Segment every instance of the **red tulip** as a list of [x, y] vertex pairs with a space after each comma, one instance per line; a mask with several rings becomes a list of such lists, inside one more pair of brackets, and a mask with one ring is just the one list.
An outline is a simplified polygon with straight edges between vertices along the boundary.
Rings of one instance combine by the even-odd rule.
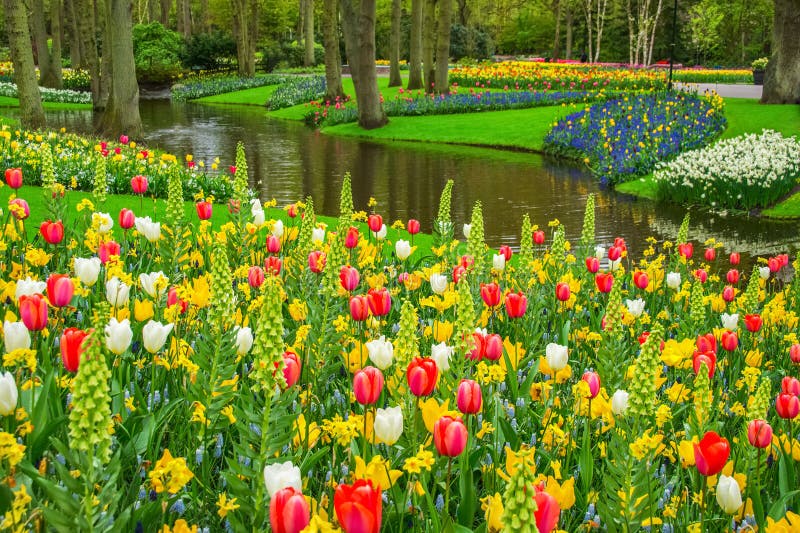
[[42, 330], [46, 327], [48, 318], [48, 311], [47, 302], [41, 294], [35, 294], [31, 295], [24, 295], [19, 298], [19, 309], [22, 320], [27, 329], [31, 331], [38, 331]]
[[706, 248], [704, 253], [704, 257], [707, 262], [711, 262], [715, 260], [716, 255], [716, 251], [715, 248]]
[[466, 354], [466, 358], [473, 360], [479, 360], [483, 358], [485, 354], [486, 344], [486, 336], [478, 332], [472, 333], [473, 341], [473, 347], [471, 351]]
[[706, 270], [702, 269], [698, 269], [694, 271], [694, 275], [696, 279], [698, 279], [701, 283], [705, 283], [706, 282], [708, 278], [708, 274]]
[[77, 372], [79, 367], [81, 356], [83, 351], [82, 344], [89, 333], [75, 327], [71, 327], [64, 330], [60, 339], [60, 347], [63, 365], [66, 370], [73, 373]]
[[353, 389], [355, 398], [357, 402], [363, 405], [371, 405], [378, 401], [384, 386], [384, 377], [381, 371], [377, 367], [368, 366], [356, 372], [353, 381]]
[[280, 274], [282, 266], [282, 262], [280, 258], [274, 256], [270, 256], [265, 259], [265, 272], [276, 276]]
[[285, 351], [283, 355], [283, 361], [284, 365], [283, 370], [283, 374], [288, 387], [290, 387], [297, 383], [301, 374], [301, 362], [297, 354], [292, 351]]
[[505, 304], [506, 312], [509, 318], [517, 318], [521, 317], [525, 314], [527, 307], [527, 298], [521, 291], [516, 293], [510, 292], [506, 295]]
[[297, 215], [297, 208], [296, 204], [290, 204], [290, 205], [286, 207], [287, 215], [291, 218], [295, 218]]
[[373, 484], [372, 480], [358, 479], [351, 485], [341, 484], [337, 486], [334, 495], [334, 506], [337, 519], [345, 533], [380, 533], [382, 518], [382, 494], [381, 487]]
[[351, 296], [349, 303], [351, 316], [354, 321], [366, 321], [369, 315], [369, 301], [368, 296], [362, 295]]
[[596, 286], [601, 293], [609, 293], [613, 286], [614, 281], [613, 274], [609, 273], [597, 273], [595, 277]]
[[47, 293], [48, 299], [53, 306], [58, 307], [62, 307], [67, 306], [70, 302], [74, 293], [74, 286], [69, 276], [65, 274], [51, 274], [47, 280]]
[[102, 264], [106, 264], [109, 259], [113, 256], [119, 257], [121, 252], [120, 246], [117, 242], [113, 241], [106, 241], [99, 245], [97, 254], [100, 259]]
[[44, 240], [49, 244], [58, 244], [64, 239], [64, 227], [61, 221], [52, 222], [51, 220], [45, 220], [40, 227], [40, 232]]
[[471, 255], [465, 254], [460, 259], [459, 264], [466, 270], [470, 270], [474, 265], [474, 259]]
[[704, 476], [709, 476], [719, 474], [727, 462], [730, 454], [730, 447], [727, 439], [720, 437], [715, 431], [708, 431], [699, 442], [693, 444], [695, 463], [700, 474]]
[[633, 275], [634, 284], [641, 290], [645, 290], [649, 283], [649, 278], [646, 272], [640, 271], [636, 271]]
[[790, 420], [796, 418], [800, 412], [800, 398], [794, 395], [782, 392], [777, 396], [775, 406], [776, 412], [781, 418]]
[[433, 391], [436, 385], [438, 374], [438, 370], [435, 361], [430, 358], [415, 357], [409, 364], [407, 368], [407, 381], [410, 391], [417, 397], [430, 395]]
[[786, 267], [789, 263], [789, 258], [788, 254], [779, 254], [779, 255], [775, 257], [778, 259], [781, 265], [781, 267]]
[[781, 261], [777, 258], [769, 258], [768, 261], [768, 267], [771, 273], [775, 273], [779, 271], [782, 266]]
[[763, 320], [759, 314], [747, 314], [744, 318], [747, 330], [752, 333], [758, 332], [761, 328], [763, 324]]
[[608, 257], [610, 261], [615, 261], [619, 260], [622, 254], [622, 250], [621, 248], [616, 246], [612, 246], [608, 251]]
[[499, 249], [499, 254], [502, 254], [505, 258], [506, 262], [510, 261], [513, 254], [513, 252], [509, 245], [502, 245]]
[[131, 180], [131, 185], [132, 191], [136, 194], [142, 195], [146, 193], [149, 185], [148, 180], [145, 176], [141, 175], [135, 175]]
[[735, 350], [738, 346], [738, 336], [735, 332], [727, 331], [727, 330], [722, 333], [721, 340], [721, 344], [724, 350], [731, 352]]
[[18, 189], [22, 186], [23, 182], [23, 176], [21, 168], [10, 168], [5, 170], [5, 178], [7, 185], [13, 189]]
[[618, 247], [622, 249], [622, 251], [627, 251], [627, 246], [624, 238], [620, 237], [616, 237], [614, 240], [613, 246], [614, 246]]
[[782, 379], [781, 384], [781, 392], [792, 395], [796, 396], [800, 396], [800, 380], [791, 376], [787, 376]]
[[346, 248], [351, 249], [355, 248], [357, 246], [359, 238], [359, 232], [358, 228], [351, 226], [348, 230], [345, 239], [345, 244]]
[[713, 378], [715, 372], [716, 360], [717, 358], [715, 353], [710, 351], [704, 352], [695, 351], [693, 355], [693, 368], [696, 375], [700, 372], [701, 365], [705, 364], [709, 378]]
[[569, 300], [570, 296], [570, 287], [568, 283], [560, 282], [556, 284], [556, 296], [559, 301], [565, 302]]
[[453, 268], [452, 275], [452, 279], [455, 284], [458, 284], [462, 276], [466, 274], [467, 271], [464, 266], [458, 265]]
[[591, 371], [587, 371], [582, 375], [582, 380], [588, 384], [589, 388], [589, 399], [595, 398], [599, 393], [601, 385], [599, 375], [595, 372]]
[[[9, 208], [13, 215], [17, 220], [23, 220], [27, 219], [30, 215], [30, 209], [28, 203], [23, 199], [19, 198], [15, 198], [9, 202]], [[17, 206], [13, 209], [12, 206]]]
[[326, 261], [326, 256], [324, 252], [318, 251], [312, 251], [308, 257], [308, 263], [310, 270], [314, 273], [318, 274], [322, 272], [325, 267]]
[[501, 292], [498, 284], [494, 282], [486, 284], [481, 283], [480, 290], [481, 297], [486, 305], [491, 308], [499, 305], [501, 298]]
[[449, 416], [443, 416], [434, 423], [434, 443], [437, 450], [440, 455], [448, 457], [456, 457], [462, 453], [466, 446], [468, 435], [467, 429], [460, 417], [455, 419]]
[[409, 234], [414, 235], [419, 233], [420, 231], [420, 223], [418, 220], [414, 219], [409, 219], [407, 225], [407, 230]]
[[726, 286], [723, 290], [722, 294], [723, 298], [726, 302], [732, 302], [734, 299], [736, 294], [736, 290], [732, 287], [730, 286]]
[[369, 289], [367, 296], [370, 310], [374, 316], [385, 316], [391, 311], [391, 296], [388, 290], [384, 287], [379, 289]]
[[599, 269], [599, 261], [597, 257], [591, 256], [586, 258], [586, 266], [588, 271], [593, 274], [597, 273]]
[[791, 346], [789, 351], [790, 359], [794, 364], [800, 364], [800, 344], [795, 343]]
[[498, 334], [490, 334], [485, 337], [485, 350], [483, 355], [486, 359], [494, 361], [498, 360], [502, 357], [503, 351], [503, 344], [501, 336]]
[[738, 270], [736, 269], [732, 269], [728, 271], [726, 275], [726, 279], [728, 283], [733, 285], [738, 283], [740, 278], [740, 274]]
[[697, 350], [700, 352], [713, 352], [715, 355], [717, 352], [717, 342], [715, 337], [713, 333], [707, 333], [709, 334], [698, 336], [696, 342]]
[[253, 288], [258, 288], [262, 285], [265, 280], [265, 276], [264, 272], [262, 268], [258, 266], [251, 266], [248, 270], [248, 284]]
[[462, 379], [457, 390], [457, 405], [459, 410], [465, 414], [474, 414], [480, 412], [482, 405], [482, 392], [478, 383], [472, 380]]
[[124, 145], [128, 144], [129, 140], [129, 138], [128, 136], [123, 134], [124, 135], [120, 135], [119, 139], [120, 143]]
[[368, 224], [370, 231], [378, 233], [381, 229], [383, 224], [383, 220], [381, 215], [373, 214], [368, 217]]
[[541, 488], [537, 486], [535, 496], [537, 508], [535, 512], [535, 517], [537, 528], [540, 533], [551, 533], [555, 528], [558, 522], [560, 515], [560, 508], [556, 499]]
[[212, 203], [207, 201], [201, 201], [196, 203], [196, 210], [199, 220], [207, 220], [211, 218], [213, 209]]
[[277, 491], [272, 497], [270, 503], [270, 522], [273, 533], [298, 533], [307, 527], [310, 521], [310, 507], [304, 496], [293, 487], [287, 487]]
[[765, 421], [760, 419], [757, 419], [750, 422], [748, 426], [748, 439], [751, 445], [757, 448], [765, 448], [769, 447], [772, 441], [773, 430], [769, 424]]
[[541, 230], [537, 230], [533, 232], [533, 239], [535, 244], [540, 245], [544, 244], [545, 240], [545, 232]]
[[179, 306], [179, 314], [185, 314], [188, 308], [188, 302], [178, 297], [177, 288], [173, 286], [169, 290], [167, 296], [167, 306], [168, 308], [176, 305]]
[[693, 254], [693, 243], [684, 243], [678, 245], [679, 255], [687, 259], [691, 258]]
[[351, 292], [359, 285], [360, 277], [357, 269], [349, 265], [341, 267], [339, 276], [341, 285], [346, 291]]
[[129, 209], [124, 208], [120, 210], [118, 218], [119, 224], [121, 228], [125, 230], [129, 229], [133, 227], [135, 223], [135, 215], [133, 211]]
[[281, 247], [281, 242], [279, 238], [274, 235], [270, 234], [266, 239], [266, 243], [267, 251], [272, 254], [276, 254], [280, 251]]
[[730, 254], [729, 259], [731, 265], [738, 265], [740, 262], [740, 253], [738, 252], [734, 252]]

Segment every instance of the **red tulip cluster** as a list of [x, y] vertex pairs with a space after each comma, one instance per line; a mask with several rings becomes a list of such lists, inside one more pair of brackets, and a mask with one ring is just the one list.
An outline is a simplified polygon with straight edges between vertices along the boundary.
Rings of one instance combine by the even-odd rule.
[[436, 385], [438, 376], [438, 370], [435, 361], [431, 358], [416, 357], [408, 364], [406, 375], [409, 388], [412, 393], [418, 397], [431, 395]]
[[502, 337], [498, 334], [485, 334], [478, 332], [474, 332], [473, 337], [474, 348], [466, 355], [469, 359], [477, 361], [485, 358], [494, 361], [498, 360], [502, 357], [503, 351], [503, 344]]
[[789, 420], [796, 418], [800, 412], [800, 380], [787, 376], [782, 379], [781, 386], [781, 390], [776, 399], [775, 408], [778, 415], [782, 418]]

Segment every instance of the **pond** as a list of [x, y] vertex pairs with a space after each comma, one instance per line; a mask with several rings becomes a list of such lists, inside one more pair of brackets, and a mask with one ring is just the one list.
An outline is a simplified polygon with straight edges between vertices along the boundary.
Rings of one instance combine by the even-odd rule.
[[[446, 145], [407, 143], [379, 143], [328, 136], [298, 123], [269, 118], [259, 107], [217, 106], [154, 99], [140, 101], [147, 144], [181, 156], [187, 153], [209, 164], [217, 156], [223, 165], [232, 164], [238, 140], [245, 142], [251, 184], [263, 200], [276, 199], [281, 206], [312, 194], [318, 213], [337, 215], [341, 179], [345, 172], [351, 172], [356, 209], [366, 210], [370, 196], [378, 200], [376, 209], [388, 223], [413, 217], [421, 221], [423, 231], [428, 231], [437, 212], [440, 193], [447, 179], [454, 179], [453, 216], [459, 238], [462, 223], [468, 222], [474, 201], [482, 200], [487, 242], [493, 246], [505, 245], [518, 246], [522, 214], [529, 213], [532, 223], [544, 227], [556, 217], [566, 226], [567, 238], [576, 242], [580, 234], [586, 196], [595, 192], [597, 243], [610, 244], [617, 235], [625, 237], [637, 259], [649, 235], [661, 240], [674, 240], [686, 208], [638, 199], [602, 188], [591, 176], [577, 168], [559, 164], [535, 154]], [[796, 250], [800, 242], [796, 221], [791, 222], [694, 212], [689, 237], [701, 244], [712, 236], [723, 242], [727, 252], [735, 250], [749, 254], [764, 255]], [[61, 111], [48, 113], [50, 127], [64, 126], [71, 130], [92, 131], [91, 112]]]

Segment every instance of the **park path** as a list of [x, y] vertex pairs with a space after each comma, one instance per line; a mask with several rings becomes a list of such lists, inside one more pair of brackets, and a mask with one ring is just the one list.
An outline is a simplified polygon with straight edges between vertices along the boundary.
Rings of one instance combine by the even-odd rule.
[[761, 99], [763, 86], [740, 84], [704, 84], [687, 84], [687, 86], [695, 88], [701, 93], [707, 90], [712, 90], [717, 92], [720, 96], [728, 98], [742, 98]]

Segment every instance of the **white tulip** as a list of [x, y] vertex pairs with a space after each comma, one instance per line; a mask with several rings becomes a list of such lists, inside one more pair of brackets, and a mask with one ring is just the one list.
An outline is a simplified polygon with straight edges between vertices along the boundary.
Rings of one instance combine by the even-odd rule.
[[568, 347], [554, 343], [549, 343], [546, 347], [546, 353], [545, 357], [549, 367], [554, 371], [557, 372], [565, 368], [568, 362]]
[[163, 295], [166, 291], [168, 283], [168, 280], [161, 270], [157, 272], [145, 273], [139, 274], [139, 281], [142, 289], [146, 294], [152, 298], [157, 298]]
[[135, 217], [135, 224], [136, 230], [146, 238], [150, 242], [155, 242], [161, 237], [161, 226], [159, 222], [153, 222], [151, 218], [149, 216], [145, 217]]
[[106, 296], [108, 303], [117, 308], [126, 306], [129, 300], [129, 295], [130, 287], [115, 276], [113, 278], [106, 282]]
[[645, 304], [644, 299], [638, 298], [634, 300], [626, 299], [625, 301], [628, 312], [633, 316], [637, 318], [644, 312]]
[[613, 272], [617, 270], [618, 270], [619, 267], [621, 263], [621, 259], [616, 259], [618, 260], [609, 260], [609, 270]]
[[317, 227], [312, 230], [311, 239], [312, 243], [321, 242], [319, 243], [324, 243], [325, 239], [325, 229]]
[[723, 327], [731, 331], [736, 331], [738, 328], [739, 314], [737, 313], [731, 314], [723, 313], [720, 318]]
[[596, 247], [595, 245], [595, 257], [599, 259], [603, 259], [606, 255], [606, 249], [605, 247], [601, 245], [597, 245]]
[[445, 275], [437, 273], [433, 273], [430, 277], [430, 283], [432, 291], [437, 294], [442, 294], [447, 290], [448, 284], [448, 279]]
[[374, 433], [378, 440], [388, 445], [394, 444], [399, 438], [403, 431], [403, 421], [402, 408], [399, 406], [387, 408], [379, 408], [376, 410], [373, 427]]
[[432, 351], [431, 358], [434, 360], [439, 371], [448, 371], [450, 368], [450, 359], [455, 349], [444, 342], [440, 343], [432, 346]]
[[116, 355], [120, 355], [126, 351], [132, 342], [133, 332], [128, 319], [118, 321], [116, 317], [112, 317], [109, 321], [105, 328], [105, 341], [107, 349]]
[[618, 415], [624, 415], [628, 408], [629, 402], [629, 393], [624, 390], [617, 390], [612, 396], [611, 401], [611, 405], [613, 414]]
[[292, 487], [298, 492], [302, 490], [302, 482], [300, 469], [290, 461], [282, 463], [275, 463], [265, 466], [263, 471], [265, 483], [268, 492], [271, 497], [280, 490], [288, 487]]
[[396, 254], [399, 260], [403, 261], [411, 255], [412, 251], [409, 241], [403, 240], [401, 239], [396, 242], [395, 249]]
[[387, 228], [385, 224], [383, 224], [378, 232], [372, 232], [373, 236], [378, 240], [380, 241], [384, 240], [387, 234]]
[[674, 272], [669, 272], [666, 277], [666, 283], [668, 287], [674, 290], [678, 290], [681, 285], [681, 277], [680, 273]]
[[22, 295], [30, 296], [36, 294], [44, 294], [47, 285], [46, 282], [34, 280], [29, 276], [22, 280], [17, 281], [15, 291], [15, 296], [18, 301]]
[[3, 331], [4, 333], [4, 343], [6, 354], [18, 349], [30, 349], [31, 343], [31, 339], [29, 331], [23, 322], [14, 322], [4, 321]]
[[741, 491], [737, 481], [732, 477], [720, 473], [716, 491], [716, 498], [718, 503], [725, 513], [730, 514], [736, 513], [743, 503]]
[[264, 224], [266, 219], [265, 214], [263, 210], [256, 210], [252, 212], [253, 220], [253, 224], [257, 226], [260, 226]]
[[151, 319], [144, 327], [142, 331], [144, 347], [149, 352], [155, 354], [162, 348], [174, 326], [172, 323], [165, 325]]
[[74, 263], [74, 270], [76, 275], [84, 285], [91, 286], [95, 284], [98, 278], [101, 266], [101, 260], [97, 257], [90, 258], [75, 258]]
[[256, 212], [261, 211], [263, 211], [263, 207], [260, 201], [260, 199], [256, 198], [254, 198], [250, 200], [251, 208], [251, 215], [255, 216]]
[[499, 271], [503, 271], [505, 268], [506, 258], [505, 260], [505, 255], [501, 254], [493, 255], [493, 269]]
[[0, 416], [8, 416], [15, 412], [18, 399], [18, 390], [13, 376], [10, 372], [5, 372], [0, 375]]
[[272, 227], [271, 234], [275, 237], [279, 239], [283, 236], [284, 232], [284, 225], [282, 220], [278, 219], [274, 223]]
[[759, 267], [759, 274], [760, 278], [765, 280], [769, 278], [770, 276], [770, 270], [768, 266], [763, 266], [765, 267]]
[[241, 327], [237, 329], [236, 336], [236, 341], [237, 355], [242, 356], [246, 355], [250, 350], [254, 342], [252, 330], [250, 327]]
[[466, 239], [468, 239], [471, 232], [471, 224], [464, 224], [463, 227], [463, 234]]
[[393, 344], [385, 339], [383, 335], [380, 338], [370, 341], [365, 344], [368, 350], [369, 358], [379, 370], [384, 370], [392, 364], [393, 360], [394, 349]]
[[94, 212], [92, 216], [93, 224], [97, 224], [97, 232], [100, 234], [106, 234], [112, 230], [113, 226], [113, 220], [109, 213]]

